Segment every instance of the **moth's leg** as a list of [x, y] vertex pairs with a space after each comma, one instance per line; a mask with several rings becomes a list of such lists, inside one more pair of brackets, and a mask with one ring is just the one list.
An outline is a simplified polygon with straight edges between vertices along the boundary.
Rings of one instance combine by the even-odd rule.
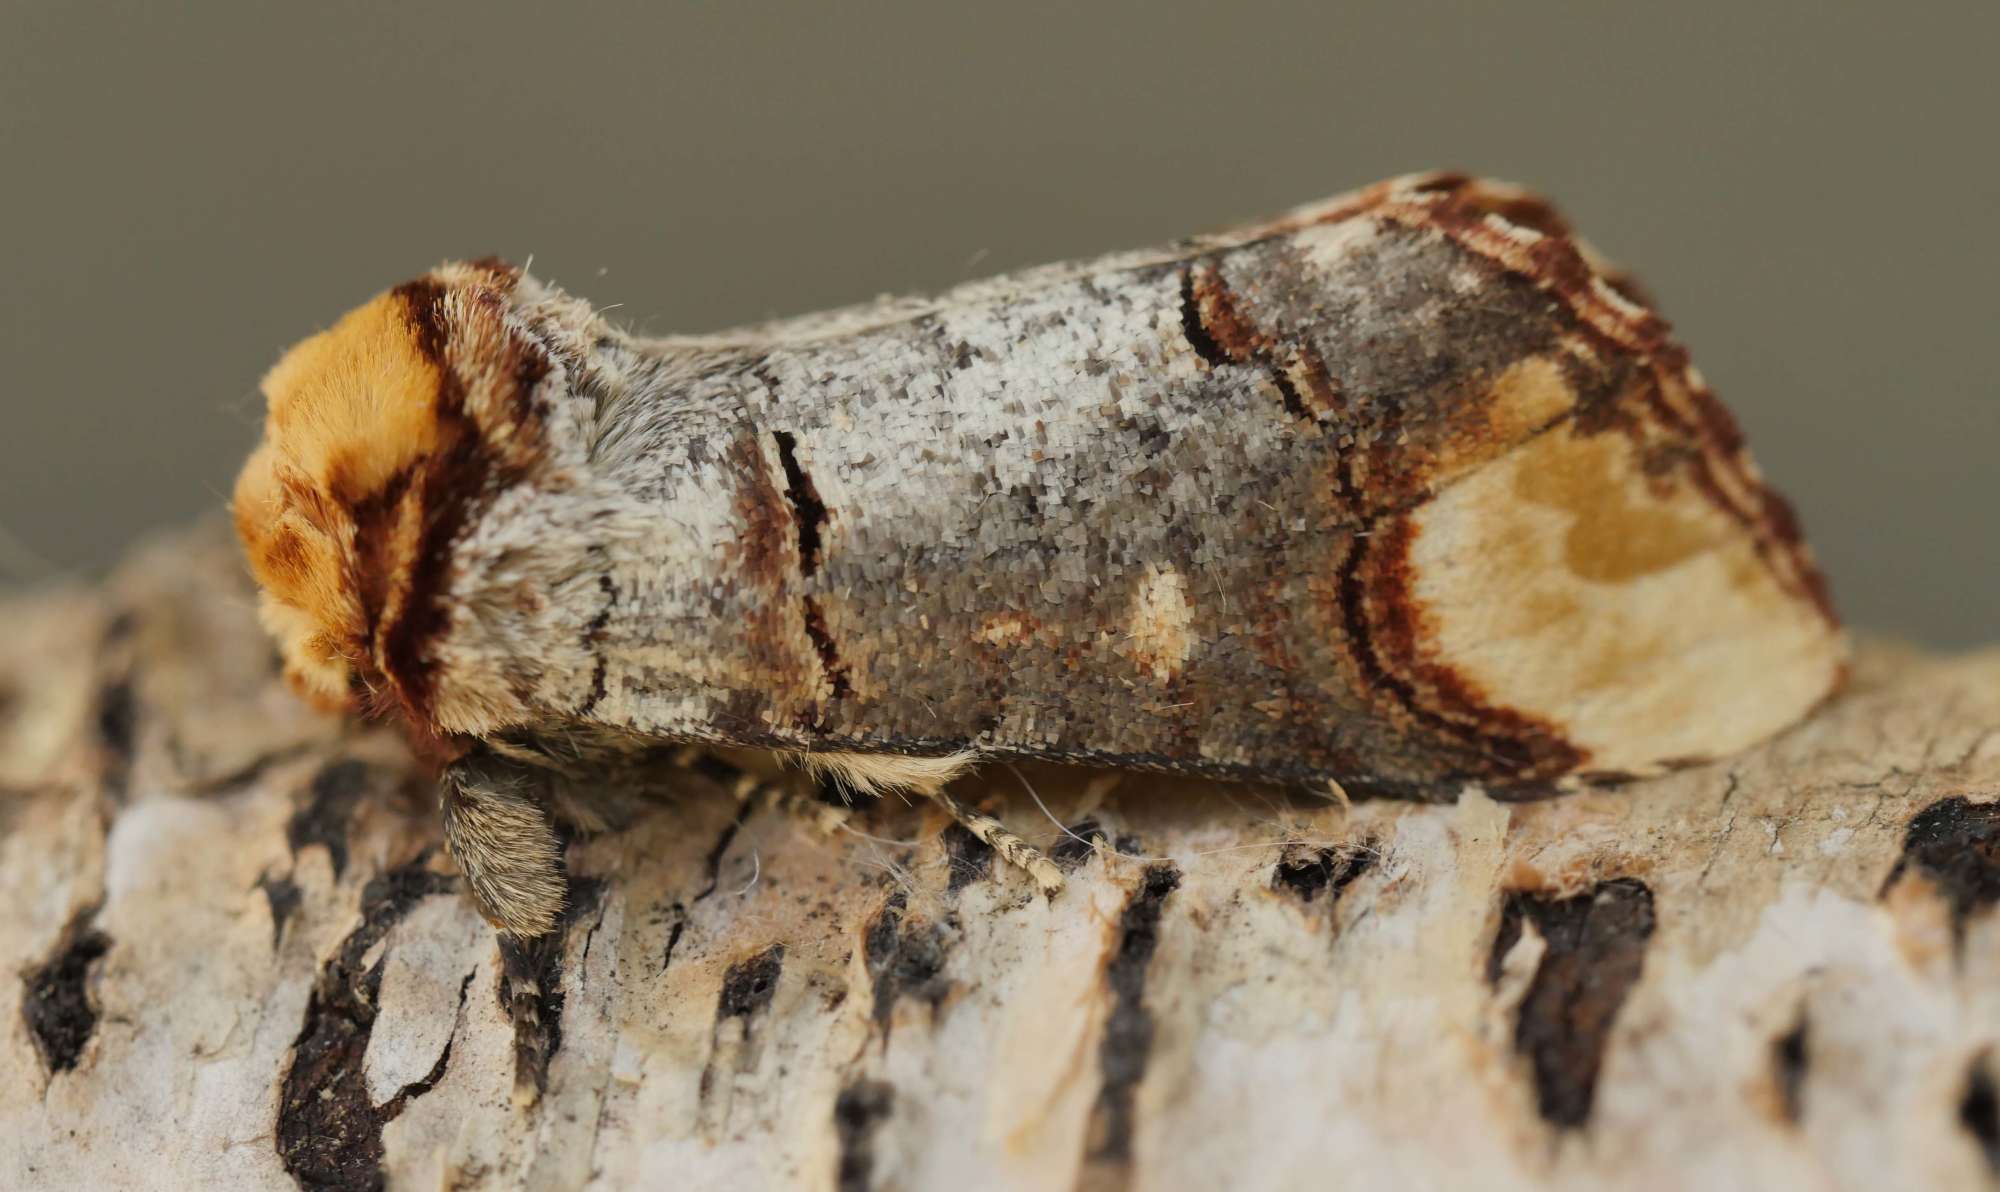
[[940, 788], [920, 792], [935, 801], [973, 836], [989, 846], [1006, 862], [1026, 872], [1036, 883], [1044, 895], [1052, 896], [1064, 887], [1065, 879], [1058, 867], [1041, 852], [1008, 830], [999, 820], [964, 806]]
[[967, 808], [944, 792], [948, 783], [975, 765], [978, 757], [969, 751], [938, 757], [906, 757], [894, 755], [847, 753], [800, 753], [791, 756], [811, 772], [830, 776], [842, 785], [867, 794], [906, 792], [931, 798], [978, 839], [994, 849], [1004, 861], [1028, 873], [1045, 894], [1051, 895], [1063, 888], [1065, 880], [1060, 870], [1042, 853], [1006, 829], [997, 819]]
[[567, 884], [561, 843], [546, 807], [547, 774], [480, 748], [447, 767], [439, 785], [445, 844], [464, 875], [478, 909], [491, 925], [519, 939], [530, 939], [552, 932], [562, 911]]
[[552, 932], [526, 939], [502, 932], [498, 938], [501, 961], [501, 990], [504, 1006], [513, 1025], [515, 1059], [512, 1097], [516, 1107], [525, 1108], [537, 1102], [547, 1079], [550, 1034], [542, 1020], [542, 1010], [546, 1001], [543, 983], [546, 974], [553, 972], [564, 945], [563, 936]]
[[525, 737], [512, 739], [502, 737], [485, 740], [484, 748], [498, 759], [545, 778], [537, 793], [552, 820], [568, 835], [592, 836], [627, 825], [639, 812], [644, 771], [633, 772], [633, 755], [555, 736]]
[[809, 825], [822, 834], [829, 835], [847, 824], [848, 808], [826, 803], [802, 793], [793, 783], [763, 778], [697, 747], [689, 747], [675, 757], [675, 763], [720, 785], [740, 803], [761, 800], [778, 812]]

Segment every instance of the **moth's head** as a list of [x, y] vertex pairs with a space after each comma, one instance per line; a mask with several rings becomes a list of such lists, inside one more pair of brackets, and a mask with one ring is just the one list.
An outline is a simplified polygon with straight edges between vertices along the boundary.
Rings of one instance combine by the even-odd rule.
[[375, 298], [287, 352], [263, 380], [267, 411], [263, 437], [239, 476], [231, 506], [260, 593], [260, 617], [279, 644], [289, 682], [327, 708], [400, 709], [430, 727], [432, 647], [440, 625], [435, 599], [448, 574], [450, 540], [462, 525], [468, 506], [510, 471], [517, 473], [534, 447], [532, 390], [549, 368], [545, 353], [510, 317], [509, 299], [520, 279], [519, 271], [496, 263], [445, 266]]

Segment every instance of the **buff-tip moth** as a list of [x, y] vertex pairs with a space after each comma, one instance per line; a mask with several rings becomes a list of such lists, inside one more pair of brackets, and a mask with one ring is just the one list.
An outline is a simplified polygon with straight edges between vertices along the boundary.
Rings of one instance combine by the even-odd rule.
[[858, 787], [932, 793], [1052, 891], [1061, 878], [1036, 852], [944, 794], [950, 777], [979, 760], [1045, 759], [1440, 798], [1475, 783], [1504, 797], [1659, 771], [1738, 750], [1794, 722], [1840, 683], [1846, 643], [1787, 505], [1763, 485], [1735, 427], [1655, 313], [1538, 199], [1504, 185], [1434, 174], [1397, 179], [1228, 234], [720, 335], [646, 340], [616, 329], [586, 303], [499, 261], [447, 265], [385, 293], [290, 351], [266, 378], [266, 434], [238, 481], [233, 510], [292, 682], [323, 702], [397, 716], [442, 750], [445, 837], [486, 917], [519, 938], [549, 931], [564, 894], [556, 821], [588, 803], [590, 779], [664, 744], [752, 746], [804, 758]]

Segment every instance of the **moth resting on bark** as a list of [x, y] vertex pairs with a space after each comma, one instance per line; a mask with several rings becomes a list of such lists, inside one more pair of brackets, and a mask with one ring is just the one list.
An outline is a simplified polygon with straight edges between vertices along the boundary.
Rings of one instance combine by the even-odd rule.
[[[1607, 269], [1544, 202], [1506, 185], [1432, 174], [1401, 178], [1222, 235], [719, 335], [649, 339], [619, 331], [584, 302], [497, 260], [447, 265], [385, 293], [290, 351], [265, 379], [267, 429], [236, 487], [234, 514], [294, 686], [327, 703], [398, 716], [443, 750], [446, 837], [485, 915], [504, 931], [531, 938], [554, 924], [564, 891], [554, 816], [588, 815], [593, 777], [659, 743], [760, 747], [806, 758], [857, 786], [942, 792], [952, 775], [980, 759], [1044, 759], [1447, 799], [1469, 784], [1517, 797], [1657, 771], [1733, 752], [1788, 726], [1839, 685], [1846, 643], [1788, 506], [1763, 485], [1733, 422], [1630, 282]], [[974, 815], [972, 825], [1053, 888], [1060, 878], [1032, 851]]]

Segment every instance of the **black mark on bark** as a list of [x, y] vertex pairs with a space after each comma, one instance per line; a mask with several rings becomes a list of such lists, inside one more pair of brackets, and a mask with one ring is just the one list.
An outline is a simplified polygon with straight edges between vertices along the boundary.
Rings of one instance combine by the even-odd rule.
[[1539, 1110], [1544, 1119], [1564, 1129], [1583, 1125], [1590, 1113], [1602, 1059], [1616, 1015], [1641, 973], [1645, 951], [1655, 922], [1652, 894], [1643, 881], [1623, 878], [1605, 882], [1582, 894], [1560, 899], [1522, 893], [1509, 894], [1488, 966], [1489, 979], [1497, 979], [1506, 954], [1520, 938], [1523, 922], [1533, 922], [1547, 945], [1518, 1012], [1514, 1046], [1532, 1065]]
[[875, 1080], [860, 1080], [842, 1089], [836, 1100], [833, 1115], [839, 1146], [837, 1185], [839, 1192], [869, 1192], [873, 1173], [873, 1142], [876, 1131], [892, 1114], [895, 1090], [891, 1084]]
[[812, 776], [813, 797], [820, 803], [838, 808], [871, 807], [880, 803], [883, 797], [879, 792], [867, 792], [857, 791], [846, 785], [838, 778], [830, 773]]
[[281, 943], [284, 930], [290, 918], [297, 910], [301, 903], [302, 897], [300, 889], [289, 876], [275, 876], [267, 873], [259, 879], [257, 886], [266, 897], [273, 926], [273, 945], [274, 951]]
[[733, 964], [726, 970], [717, 1003], [716, 1021], [720, 1023], [731, 1018], [748, 1019], [766, 1010], [774, 998], [782, 975], [785, 950], [783, 944], [775, 944], [756, 954]]
[[980, 840], [962, 825], [954, 822], [943, 833], [943, 843], [949, 866], [947, 884], [948, 893], [957, 893], [974, 882], [986, 878], [990, 873], [994, 852], [991, 846]]
[[1796, 1025], [1772, 1043], [1772, 1055], [1774, 1079], [1785, 1119], [1795, 1124], [1802, 1120], [1804, 1082], [1810, 1062], [1809, 1020], [1802, 1013]]
[[90, 967], [107, 953], [111, 938], [93, 927], [100, 905], [91, 905], [76, 912], [67, 924], [47, 960], [24, 973], [23, 1019], [37, 1050], [51, 1074], [74, 1069], [98, 1022], [99, 1013], [88, 992]]
[[[755, 1062], [757, 1031], [778, 989], [782, 975], [785, 947], [776, 943], [754, 955], [731, 965], [725, 972], [712, 1027], [710, 1054], [699, 1081], [700, 1098], [706, 1103], [713, 1093], [720, 1064], [730, 1062], [737, 1073], [745, 1070]], [[726, 1029], [737, 1023], [737, 1033]]]
[[1330, 847], [1287, 854], [1281, 857], [1272, 874], [1272, 889], [1292, 894], [1304, 902], [1313, 902], [1323, 893], [1331, 892], [1331, 901], [1337, 901], [1346, 888], [1375, 865], [1377, 851], [1371, 844], [1339, 848]]
[[1134, 1095], [1148, 1065], [1155, 1029], [1153, 1015], [1143, 1002], [1148, 972], [1159, 941], [1165, 901], [1180, 884], [1181, 874], [1174, 865], [1163, 863], [1148, 867], [1139, 890], [1131, 897], [1121, 915], [1118, 940], [1105, 976], [1114, 1000], [1099, 1048], [1101, 1085], [1090, 1123], [1089, 1159], [1119, 1164], [1130, 1162], [1134, 1124]]
[[443, 1057], [433, 1074], [379, 1107], [371, 1105], [362, 1064], [376, 1019], [383, 962], [363, 967], [363, 958], [424, 897], [454, 889], [455, 879], [429, 871], [422, 858], [369, 880], [360, 901], [362, 919], [322, 968], [312, 990], [281, 1090], [275, 1145], [287, 1171], [306, 1189], [371, 1190], [383, 1188], [381, 1129], [401, 1111], [409, 1098], [428, 1090], [442, 1074]]
[[368, 785], [368, 766], [361, 761], [348, 759], [330, 763], [316, 774], [310, 785], [306, 804], [294, 813], [287, 825], [287, 842], [294, 857], [307, 846], [318, 844], [327, 849], [336, 880], [343, 873], [348, 856], [346, 839], [349, 823]]
[[1933, 803], [1911, 819], [1901, 855], [1883, 885], [1884, 894], [1913, 868], [1933, 883], [1949, 904], [1955, 944], [1962, 948], [1966, 922], [1972, 914], [2000, 902], [2000, 804], [1976, 804], [1956, 795]]
[[934, 1008], [950, 990], [950, 981], [942, 975], [949, 946], [943, 928], [937, 924], [907, 919], [907, 896], [900, 890], [892, 894], [870, 924], [864, 936], [864, 962], [872, 980], [873, 1016], [886, 1038], [892, 1013], [899, 997], [907, 996], [929, 1002]]
[[1983, 1052], [1976, 1057], [1967, 1074], [1966, 1088], [1959, 1104], [1959, 1121], [1978, 1144], [1991, 1172], [2000, 1176], [2000, 1090], [1996, 1088], [1990, 1069], [1991, 1053]]
[[1084, 864], [1095, 853], [1094, 844], [1102, 844], [1108, 838], [1100, 823], [1093, 818], [1088, 818], [1066, 828], [1063, 836], [1049, 851], [1050, 858], [1063, 872], [1070, 872]]
[[95, 727], [105, 758], [103, 782], [106, 793], [116, 801], [127, 793], [137, 734], [138, 706], [131, 678], [123, 676], [106, 684], [99, 692], [95, 714]]

